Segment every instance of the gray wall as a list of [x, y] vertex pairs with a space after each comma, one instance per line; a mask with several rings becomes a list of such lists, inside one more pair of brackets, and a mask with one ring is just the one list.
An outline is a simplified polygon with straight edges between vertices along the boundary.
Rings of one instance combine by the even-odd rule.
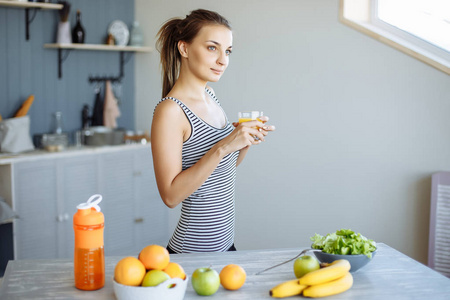
[[[154, 46], [157, 30], [164, 21], [175, 16], [185, 16], [191, 9], [202, 8], [216, 10], [231, 21], [234, 31], [233, 52], [229, 68], [219, 83], [212, 85], [231, 120], [242, 109], [262, 109], [278, 129], [262, 145], [252, 148], [243, 165], [239, 167], [236, 197], [237, 220], [236, 245], [238, 249], [297, 247], [310, 246], [309, 237], [316, 233], [325, 234], [341, 228], [351, 228], [377, 241], [386, 243], [422, 262], [426, 262], [428, 238], [431, 173], [450, 169], [450, 80], [449, 76], [392, 48], [341, 24], [338, 20], [338, 0], [261, 0], [193, 1], [136, 0], [136, 18], [145, 28], [146, 44]], [[160, 97], [161, 87], [158, 52], [136, 58], [136, 126], [140, 129], [150, 129], [153, 109]], [[175, 226], [179, 212], [178, 208], [171, 211], [171, 227]]]
[[[0, 7], [0, 114], [5, 118], [12, 117], [25, 99], [31, 94], [35, 94], [35, 100], [29, 113], [31, 120], [31, 134], [48, 132], [52, 130], [53, 112], [62, 111], [65, 131], [73, 131], [81, 128], [81, 111], [84, 103], [89, 104], [92, 110], [94, 102], [94, 86], [88, 82], [89, 76], [115, 76], [119, 74], [119, 52], [91, 51], [71, 51], [63, 64], [63, 78], [58, 80], [58, 50], [44, 49], [44, 43], [54, 43], [56, 39], [56, 29], [59, 18], [58, 10], [50, 10], [38, 11], [34, 20], [30, 26], [30, 40], [26, 41], [25, 36], [25, 10], [21, 9]], [[134, 2], [125, 0], [80, 0], [69, 1], [72, 5], [69, 19], [74, 27], [76, 18], [76, 9], [80, 10], [82, 14], [82, 23], [86, 31], [86, 43], [98, 44], [104, 42], [109, 24], [116, 19], [123, 20], [130, 28], [134, 18]], [[135, 95], [134, 86], [134, 55], [125, 66], [125, 77], [122, 82], [123, 94], [120, 107], [122, 115], [118, 120], [119, 126], [134, 129], [134, 99]]]

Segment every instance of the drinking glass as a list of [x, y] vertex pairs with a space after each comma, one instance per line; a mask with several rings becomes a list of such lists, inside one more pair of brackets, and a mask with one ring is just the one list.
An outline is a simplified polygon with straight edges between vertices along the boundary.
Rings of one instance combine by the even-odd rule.
[[[243, 112], [238, 112], [239, 123], [241, 123], [254, 120], [258, 120], [264, 123], [266, 123], [259, 119], [262, 115], [263, 117], [263, 112], [261, 111], [241, 111]], [[259, 139], [259, 138], [255, 136], [254, 137], [254, 138], [257, 142]], [[255, 128], [257, 128], [256, 126]]]
[[238, 113], [239, 123], [245, 122], [253, 120], [259, 120], [259, 117], [263, 116], [263, 112], [261, 111], [243, 111]]

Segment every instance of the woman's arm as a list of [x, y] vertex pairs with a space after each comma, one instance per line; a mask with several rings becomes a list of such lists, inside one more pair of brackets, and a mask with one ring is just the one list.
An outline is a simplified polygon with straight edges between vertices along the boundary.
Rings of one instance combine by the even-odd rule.
[[[200, 187], [212, 173], [225, 155], [254, 144], [260, 144], [264, 139], [264, 134], [254, 127], [261, 123], [256, 121], [248, 122], [240, 125], [225, 138], [220, 141], [215, 145], [196, 163], [191, 167], [182, 172], [182, 151], [183, 141], [187, 139], [190, 131], [190, 125], [184, 113], [176, 103], [165, 100], [156, 107], [153, 119], [151, 133], [151, 143], [156, 181], [159, 192], [164, 203], [171, 208], [175, 207]], [[259, 136], [260, 141], [256, 141], [253, 136]]]

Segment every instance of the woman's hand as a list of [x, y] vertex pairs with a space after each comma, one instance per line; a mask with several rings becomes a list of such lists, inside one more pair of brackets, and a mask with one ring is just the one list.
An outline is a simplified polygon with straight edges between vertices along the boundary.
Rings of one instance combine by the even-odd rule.
[[270, 125], [264, 125], [270, 119], [266, 115], [259, 118], [260, 119], [241, 123], [235, 122], [233, 124], [236, 128], [229, 136], [222, 140], [227, 147], [227, 149], [230, 153], [250, 146], [259, 144], [263, 142], [269, 131], [274, 131], [276, 126]]

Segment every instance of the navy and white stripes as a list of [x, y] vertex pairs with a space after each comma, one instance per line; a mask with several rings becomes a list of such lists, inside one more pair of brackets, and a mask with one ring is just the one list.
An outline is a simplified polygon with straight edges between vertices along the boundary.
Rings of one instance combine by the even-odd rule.
[[[169, 247], [177, 253], [202, 252], [219, 252], [228, 250], [234, 242], [234, 232], [235, 212], [234, 197], [236, 173], [236, 163], [240, 151], [236, 151], [225, 156], [210, 176], [201, 187], [182, 202], [181, 216], [174, 233], [169, 242]], [[225, 128], [217, 128], [207, 124], [178, 99], [171, 97], [162, 98], [158, 104], [166, 100], [171, 100], [177, 103], [183, 110], [191, 125], [191, 136], [183, 143], [182, 154], [182, 170], [187, 169], [193, 165], [211, 149], [214, 145], [232, 132], [235, 127], [227, 120]], [[216, 97], [210, 90], [206, 89], [207, 93], [220, 105]]]

